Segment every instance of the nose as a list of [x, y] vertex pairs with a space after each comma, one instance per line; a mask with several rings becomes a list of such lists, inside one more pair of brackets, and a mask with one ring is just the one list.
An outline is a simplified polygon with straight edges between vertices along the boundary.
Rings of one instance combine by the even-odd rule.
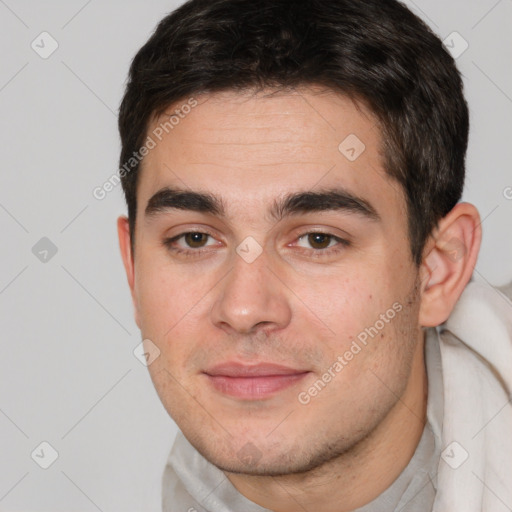
[[276, 331], [284, 328], [290, 323], [292, 312], [286, 286], [278, 277], [278, 270], [273, 268], [270, 259], [264, 251], [253, 261], [249, 263], [237, 254], [234, 255], [233, 268], [217, 288], [217, 292], [211, 312], [213, 322], [215, 326], [224, 330], [230, 334], [253, 334], [257, 331], [262, 329], [267, 332]]

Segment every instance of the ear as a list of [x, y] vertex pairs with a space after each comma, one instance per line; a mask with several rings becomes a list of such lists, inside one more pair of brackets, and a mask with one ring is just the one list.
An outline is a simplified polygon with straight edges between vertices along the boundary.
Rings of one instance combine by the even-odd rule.
[[441, 325], [449, 316], [472, 275], [477, 259], [482, 237], [480, 216], [477, 210], [471, 203], [458, 203], [439, 223], [426, 244], [420, 269], [421, 283], [421, 302], [419, 316], [420, 325], [427, 327]]
[[120, 216], [117, 220], [117, 227], [120, 250], [132, 298], [134, 309], [135, 320], [140, 330], [140, 322], [137, 295], [135, 288], [135, 273], [134, 260], [131, 247], [131, 239], [130, 235], [129, 222], [127, 216]]

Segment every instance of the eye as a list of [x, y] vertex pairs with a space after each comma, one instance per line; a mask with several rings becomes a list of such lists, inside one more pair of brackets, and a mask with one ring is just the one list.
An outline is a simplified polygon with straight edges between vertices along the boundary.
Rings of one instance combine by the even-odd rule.
[[316, 256], [338, 252], [349, 246], [350, 242], [339, 237], [327, 233], [315, 232], [307, 233], [298, 237], [296, 245], [305, 249], [310, 249], [306, 252]]
[[301, 246], [300, 242], [304, 242], [314, 249], [325, 249], [331, 246], [331, 243], [335, 241], [334, 237], [330, 235], [323, 233], [318, 233], [309, 233], [300, 237], [299, 238], [299, 246], [306, 247], [308, 246], [302, 245]]
[[[165, 239], [163, 242], [166, 247], [171, 250], [178, 253], [197, 252], [198, 249], [203, 249], [215, 245], [215, 241], [210, 234], [202, 232], [186, 232], [171, 238]], [[214, 243], [208, 243], [210, 238]]]
[[204, 233], [194, 232], [186, 233], [180, 237], [188, 247], [195, 248], [200, 248], [205, 246], [207, 242], [210, 235]]

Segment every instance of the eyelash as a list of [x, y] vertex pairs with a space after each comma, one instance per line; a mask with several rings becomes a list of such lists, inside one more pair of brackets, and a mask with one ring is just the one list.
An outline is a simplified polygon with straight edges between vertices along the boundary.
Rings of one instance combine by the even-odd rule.
[[[350, 246], [351, 246], [351, 242], [326, 232], [318, 231], [309, 231], [297, 237], [297, 241], [312, 234], [317, 234], [324, 235], [337, 242], [337, 245], [323, 249], [309, 249], [309, 255], [318, 258], [337, 253]], [[176, 248], [173, 244], [187, 235], [195, 233], [206, 235], [212, 238], [215, 238], [212, 234], [206, 231], [187, 231], [173, 237], [164, 239], [162, 243], [169, 250], [176, 254], [183, 255], [187, 257], [198, 257], [209, 250], [208, 248], [190, 249]]]

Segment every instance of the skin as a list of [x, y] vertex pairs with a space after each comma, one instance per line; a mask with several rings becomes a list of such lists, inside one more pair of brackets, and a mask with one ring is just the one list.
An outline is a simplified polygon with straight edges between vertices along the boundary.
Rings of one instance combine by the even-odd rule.
[[[135, 256], [131, 252], [127, 217], [118, 218], [119, 243], [135, 308], [135, 317], [143, 337], [156, 345], [161, 354], [148, 368], [163, 405], [192, 444], [210, 461], [220, 468], [241, 493], [261, 506], [277, 512], [304, 510], [344, 512], [369, 503], [393, 483], [412, 457], [426, 422], [427, 380], [424, 361], [424, 328], [445, 321], [472, 274], [481, 238], [478, 213], [472, 205], [460, 202], [439, 224], [426, 244], [422, 266], [414, 266], [407, 235], [406, 201], [402, 190], [385, 172], [380, 151], [382, 135], [372, 113], [344, 96], [316, 88], [270, 95], [226, 92], [197, 97], [199, 104], [170, 131], [144, 159], [137, 192]], [[228, 360], [245, 363], [271, 362], [310, 372], [299, 382], [263, 400], [246, 400], [226, 396], [212, 386], [203, 371]], [[326, 190], [340, 186], [373, 206], [379, 220], [346, 209], [297, 213], [277, 220], [269, 214], [273, 202], [291, 193]], [[214, 194], [222, 200], [226, 215], [168, 208], [151, 215], [144, 215], [149, 199], [163, 187]], [[299, 393], [306, 391], [347, 351], [362, 331], [371, 326], [397, 302], [401, 308], [307, 405], [298, 400]], [[365, 150], [352, 162], [338, 150], [339, 143], [353, 133], [365, 144]], [[191, 248], [183, 237], [170, 245], [194, 254], [176, 253], [162, 242], [192, 230], [211, 234]], [[251, 264], [244, 260], [235, 250], [250, 235], [263, 250]], [[306, 235], [313, 231], [348, 240], [350, 245], [341, 244], [334, 238], [312, 239]], [[148, 134], [162, 121], [154, 119]], [[453, 253], [454, 239], [460, 251]]]

